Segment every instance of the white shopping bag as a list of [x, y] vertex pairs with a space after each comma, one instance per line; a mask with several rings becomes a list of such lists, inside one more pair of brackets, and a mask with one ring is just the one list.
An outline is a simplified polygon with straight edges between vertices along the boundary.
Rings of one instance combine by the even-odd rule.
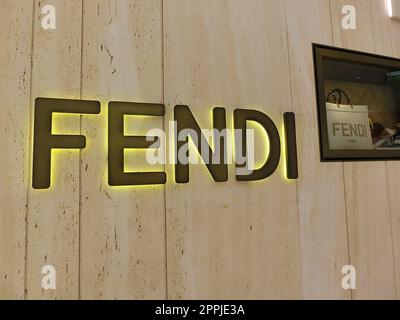
[[329, 142], [329, 146], [331, 150], [372, 150], [373, 146], [368, 115], [368, 105], [349, 105], [332, 103], [326, 102], [327, 119], [327, 123]]

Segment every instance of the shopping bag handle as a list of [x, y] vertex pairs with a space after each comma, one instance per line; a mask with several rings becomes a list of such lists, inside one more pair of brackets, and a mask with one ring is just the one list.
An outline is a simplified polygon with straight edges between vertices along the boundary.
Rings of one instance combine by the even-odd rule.
[[346, 98], [347, 102], [347, 104], [352, 106], [351, 101], [349, 97], [345, 91], [341, 89], [337, 88], [330, 91], [327, 96], [326, 100], [328, 103], [331, 97], [332, 97], [334, 101], [337, 105], [340, 105], [342, 102], [342, 96], [344, 96]]

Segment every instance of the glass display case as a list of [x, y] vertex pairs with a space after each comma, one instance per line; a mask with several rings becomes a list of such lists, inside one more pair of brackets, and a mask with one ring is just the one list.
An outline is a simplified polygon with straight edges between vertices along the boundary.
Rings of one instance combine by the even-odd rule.
[[388, 57], [314, 44], [313, 49], [319, 124], [321, 161], [347, 160], [389, 160], [400, 159], [400, 60]]

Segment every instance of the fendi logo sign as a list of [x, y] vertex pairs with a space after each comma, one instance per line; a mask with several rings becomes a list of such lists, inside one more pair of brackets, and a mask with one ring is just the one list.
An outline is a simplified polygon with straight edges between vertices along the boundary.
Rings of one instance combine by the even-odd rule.
[[[234, 164], [236, 181], [254, 181], [266, 179], [275, 172], [281, 159], [281, 149], [285, 151], [283, 157], [286, 163], [286, 178], [291, 179], [298, 179], [295, 119], [295, 115], [289, 112], [284, 114], [284, 136], [281, 137], [275, 124], [267, 115], [257, 110], [237, 109], [233, 112], [233, 130], [228, 130], [226, 111], [223, 107], [214, 108], [212, 112], [213, 130], [202, 129], [188, 106], [178, 105], [174, 107], [174, 120], [169, 123], [169, 138], [162, 129], [152, 129], [144, 136], [129, 136], [124, 134], [124, 117], [128, 115], [159, 117], [165, 117], [165, 106], [160, 104], [125, 102], [108, 102], [108, 182], [110, 186], [150, 185], [165, 184], [167, 180], [166, 172], [124, 172], [124, 149], [145, 149], [148, 164], [174, 164], [176, 183], [189, 183], [189, 168], [191, 164], [205, 165], [215, 183], [228, 181], [228, 164]], [[52, 133], [53, 113], [92, 115], [100, 114], [100, 101], [38, 98], [35, 102], [33, 157], [33, 173], [32, 184], [34, 189], [45, 189], [51, 186], [51, 149], [82, 149], [86, 147], [86, 137], [82, 135], [61, 135]], [[258, 123], [268, 134], [269, 149], [267, 161], [259, 168], [254, 169], [254, 133], [246, 127], [249, 121]], [[189, 141], [193, 143], [201, 159], [201, 163], [196, 162], [193, 152], [189, 152]], [[165, 146], [167, 140], [172, 140], [172, 152], [167, 156]], [[211, 146], [207, 141], [212, 141]]]

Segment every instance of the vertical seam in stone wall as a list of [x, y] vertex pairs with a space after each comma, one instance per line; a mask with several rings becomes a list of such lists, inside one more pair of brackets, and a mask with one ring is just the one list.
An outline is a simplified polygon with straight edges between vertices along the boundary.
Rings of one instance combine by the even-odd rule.
[[35, 0], [32, 0], [32, 18], [31, 35], [30, 66], [30, 82], [29, 105], [30, 107], [28, 111], [28, 143], [27, 176], [26, 200], [25, 213], [25, 249], [24, 270], [24, 286], [23, 299], [26, 300], [27, 294], [27, 282], [28, 248], [28, 222], [29, 194], [31, 170], [32, 170], [31, 165], [32, 151], [32, 143], [33, 133], [32, 135], [33, 126], [32, 119], [34, 112], [32, 111], [34, 107], [34, 103], [32, 102], [33, 96], [33, 89], [32, 91], [33, 83], [33, 69], [34, 47], [35, 29], [36, 9]]
[[[82, 174], [81, 176], [82, 168], [82, 150], [79, 150], [79, 193], [78, 216], [78, 221], [79, 225], [78, 238], [79, 243], [78, 246], [78, 299], [81, 299], [81, 251], [82, 247], [81, 243], [82, 229], [81, 217], [82, 199]], [[83, 67], [84, 37], [84, 21], [85, 13], [84, 9], [85, 5], [85, 0], [82, 0], [81, 5], [82, 6], [81, 11], [81, 44], [80, 53], [81, 57], [80, 66], [80, 98], [83, 99]], [[80, 115], [80, 120], [79, 124], [80, 128], [80, 135], [82, 135], [82, 115]]]
[[[344, 166], [342, 162], [342, 172], [343, 176], [342, 177], [343, 181], [344, 199], [345, 212], [346, 230], [347, 245], [348, 261], [349, 265], [351, 265], [350, 243], [349, 234], [348, 212], [347, 207], [346, 188]], [[350, 290], [350, 297], [352, 301], [353, 299], [353, 292], [354, 291]]]
[[[344, 198], [345, 216], [346, 230], [347, 250], [348, 264], [351, 265], [351, 258], [350, 237], [349, 228], [348, 209], [347, 205], [346, 188], [345, 169], [343, 163], [341, 164], [342, 168], [342, 172], [343, 192]], [[332, 0], [329, 0], [329, 10], [331, 26], [331, 45], [335, 45], [335, 38], [334, 34], [333, 17], [332, 12], [333, 14], [332, 5]], [[350, 300], [353, 300], [353, 292], [354, 291], [350, 290]]]
[[331, 1], [333, 0], [328, 0], [329, 8], [330, 19], [331, 29], [331, 44], [334, 44], [334, 31], [333, 24], [332, 7], [332, 3]]
[[[298, 220], [297, 219], [298, 241], [298, 249], [299, 269], [300, 267], [299, 274], [299, 292], [300, 298], [304, 298], [303, 277], [302, 259], [301, 242], [301, 227], [300, 216], [299, 201], [298, 184], [298, 180], [295, 180], [296, 190], [296, 208]], [[289, 29], [287, 13], [287, 0], [283, 0], [283, 5], [285, 17], [286, 37], [287, 59], [288, 69], [289, 89], [290, 111], [295, 112], [293, 105], [293, 100], [292, 77], [292, 73], [290, 61], [290, 52], [289, 33]], [[282, 134], [286, 134], [283, 131]], [[284, 161], [287, 162], [286, 158]]]
[[[161, 82], [162, 102], [165, 106], [165, 62], [164, 39], [165, 39], [164, 32], [164, 0], [160, 0], [161, 2], [161, 61], [162, 71]], [[165, 291], [165, 297], [167, 300], [169, 296], [168, 291], [168, 240], [167, 242], [168, 237], [167, 232], [168, 232], [167, 223], [167, 205], [166, 196], [167, 188], [164, 184], [164, 216], [165, 248]], [[165, 121], [164, 117], [163, 125], [164, 133], [166, 129]], [[164, 163], [164, 172], [166, 172], [166, 166]]]
[[[389, 213], [390, 232], [392, 248], [393, 258], [394, 281], [395, 293], [396, 298], [398, 297], [397, 288], [397, 284], [396, 265], [395, 253], [394, 242], [393, 233], [392, 214], [392, 208], [390, 198], [390, 194], [388, 195]], [[389, 183], [387, 167], [387, 162], [385, 162], [385, 177], [387, 181], [387, 185], [389, 189]]]
[[[373, 16], [374, 12], [371, 10], [373, 10], [371, 6], [371, 2], [368, 2], [368, 6], [369, 12], [370, 23], [372, 27], [372, 31], [374, 31], [375, 30], [374, 25], [374, 21]], [[377, 52], [377, 47], [375, 41], [374, 32], [372, 32], [373, 46], [375, 55]]]

